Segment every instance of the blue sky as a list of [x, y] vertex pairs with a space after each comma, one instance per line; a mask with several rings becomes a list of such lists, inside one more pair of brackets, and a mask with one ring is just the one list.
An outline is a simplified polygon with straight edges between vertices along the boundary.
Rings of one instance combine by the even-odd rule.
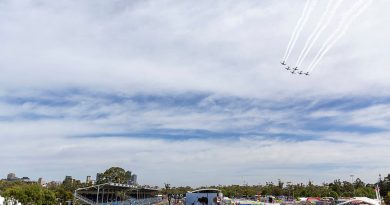
[[[82, 179], [112, 166], [121, 166], [138, 174], [141, 183], [159, 185], [168, 182], [174, 185], [240, 184], [244, 181], [253, 184], [280, 179], [296, 182], [312, 181], [319, 183], [339, 178], [349, 180], [350, 173], [369, 182], [375, 182], [379, 173], [386, 174], [389, 170], [390, 85], [390, 74], [387, 58], [390, 30], [385, 26], [389, 1], [376, 0], [328, 54], [310, 78], [299, 78], [281, 70], [279, 62], [294, 26], [304, 5], [304, 1], [180, 1], [82, 1], [43, 1], [4, 1], [0, 3], [0, 73], [0, 138], [2, 145], [0, 152], [0, 176], [14, 171], [18, 176], [43, 177], [48, 180], [62, 180], [66, 174]], [[313, 27], [318, 17], [314, 16], [308, 28]], [[342, 9], [347, 9], [352, 0], [342, 4]], [[303, 31], [302, 37], [310, 35], [310, 29]], [[342, 10], [335, 17], [343, 16]], [[305, 42], [298, 41], [298, 47]]]

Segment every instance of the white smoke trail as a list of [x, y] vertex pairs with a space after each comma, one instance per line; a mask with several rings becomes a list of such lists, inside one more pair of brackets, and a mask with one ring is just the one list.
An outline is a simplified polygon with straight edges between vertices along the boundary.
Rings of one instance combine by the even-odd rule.
[[293, 42], [297, 33], [298, 28], [299, 28], [302, 23], [302, 22], [305, 17], [310, 4], [311, 4], [311, 0], [307, 0], [302, 13], [301, 16], [298, 21], [293, 31], [292, 36], [291, 36], [287, 47], [284, 55], [283, 59], [285, 62], [288, 54], [289, 54], [292, 42]]
[[337, 36], [335, 36], [323, 50], [323, 51], [319, 56], [317, 59], [310, 68], [310, 72], [314, 70], [314, 69], [319, 63], [322, 59], [323, 57], [334, 45], [347, 31], [350, 26], [353, 22], [359, 15], [365, 11], [372, 2], [372, 0], [366, 0], [362, 6], [355, 12], [350, 12], [353, 14], [344, 25], [340, 31]]
[[298, 37], [299, 37], [302, 30], [304, 26], [308, 20], [311, 13], [318, 2], [318, 0], [313, 0], [313, 2], [309, 7], [307, 11], [307, 13], [302, 22], [300, 26], [297, 30], [296, 35], [293, 41], [292, 41], [290, 49], [286, 56], [284, 60], [287, 61], [297, 41]]
[[372, 0], [360, 0], [360, 1], [356, 3], [343, 18], [339, 25], [339, 26], [335, 31], [327, 40], [323, 45], [312, 62], [309, 67], [309, 72], [312, 72], [316, 66], [317, 66], [324, 56], [339, 39], [345, 34], [349, 27], [358, 16], [365, 11], [372, 2]]
[[302, 57], [306, 50], [308, 46], [311, 42], [314, 36], [318, 31], [320, 29], [323, 22], [328, 13], [330, 8], [333, 3], [334, 0], [329, 0], [325, 11], [321, 17], [319, 21], [311, 35], [309, 37], [307, 41], [306, 41], [304, 46], [299, 56], [295, 67], [298, 67], [299, 64], [302, 58]]
[[295, 67], [300, 67], [303, 62], [306, 58], [308, 54], [320, 36], [327, 27], [331, 21], [334, 16], [336, 11], [343, 1], [344, 0], [338, 0], [333, 6], [334, 0], [330, 0], [327, 6], [325, 11], [321, 17], [319, 22], [315, 28], [313, 32], [309, 37], [304, 46], [304, 47], [299, 56]]

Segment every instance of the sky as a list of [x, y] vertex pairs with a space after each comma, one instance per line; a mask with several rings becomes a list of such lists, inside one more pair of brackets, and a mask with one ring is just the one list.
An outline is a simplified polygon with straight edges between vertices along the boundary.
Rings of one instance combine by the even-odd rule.
[[[351, 26], [346, 33], [329, 52], [310, 77], [294, 76], [284, 70], [280, 63], [291, 34], [305, 4], [303, 0], [182, 1], [163, 0], [159, 1], [127, 1], [121, 0], [103, 1], [0, 0], [0, 179], [11, 172], [34, 179], [42, 177], [46, 180], [62, 180], [69, 175], [84, 181], [86, 176], [95, 174], [115, 165], [137, 173], [140, 184], [161, 185], [166, 182], [174, 186], [202, 186], [222, 184], [261, 184], [278, 180], [307, 183], [310, 179], [316, 183], [329, 182], [335, 179], [351, 180], [350, 174], [372, 184], [376, 182], [379, 174], [390, 174], [390, 94], [390, 67], [388, 62], [390, 29], [388, 25], [390, 1], [376, 0]], [[323, 1], [316, 8], [290, 57], [295, 60], [325, 6]], [[353, 1], [345, 0], [336, 14], [335, 21], [321, 38], [326, 38]]]

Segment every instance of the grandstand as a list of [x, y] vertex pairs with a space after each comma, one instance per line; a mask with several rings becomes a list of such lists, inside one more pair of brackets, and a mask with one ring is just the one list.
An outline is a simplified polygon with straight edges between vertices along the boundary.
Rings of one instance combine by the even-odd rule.
[[74, 194], [74, 201], [80, 204], [91, 205], [149, 205], [158, 203], [162, 201], [162, 197], [157, 197], [158, 189], [156, 189], [134, 185], [113, 183], [105, 183], [103, 184], [95, 185], [87, 187], [77, 189]]

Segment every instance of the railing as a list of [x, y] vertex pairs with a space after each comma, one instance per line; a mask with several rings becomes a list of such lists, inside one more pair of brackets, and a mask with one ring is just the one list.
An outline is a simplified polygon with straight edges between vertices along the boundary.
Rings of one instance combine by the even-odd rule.
[[159, 197], [153, 197], [155, 198], [138, 199], [132, 198], [126, 201], [111, 202], [105, 203], [99, 203], [99, 205], [152, 205], [160, 202], [163, 200]]
[[79, 200], [80, 200], [89, 205], [95, 205], [97, 204], [93, 201], [83, 196], [76, 193], [75, 192], [74, 197]]

